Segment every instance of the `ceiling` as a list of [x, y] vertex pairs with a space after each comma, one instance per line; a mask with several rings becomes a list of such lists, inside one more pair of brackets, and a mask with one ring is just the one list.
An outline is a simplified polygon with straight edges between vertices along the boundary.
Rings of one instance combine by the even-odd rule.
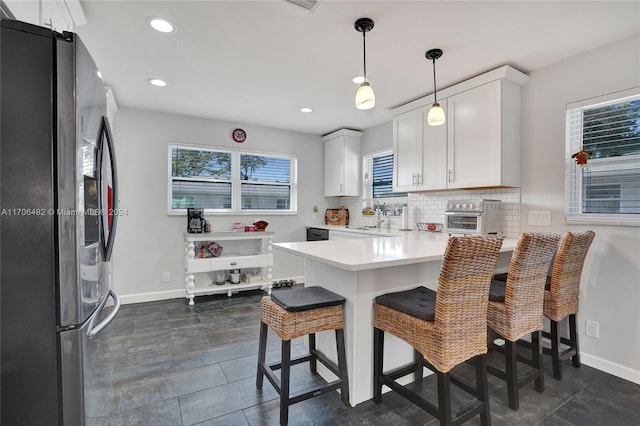
[[[106, 84], [112, 88], [118, 105], [284, 129], [322, 135], [341, 128], [365, 129], [392, 119], [392, 108], [433, 92], [433, 64], [424, 57], [427, 49], [440, 48], [445, 52], [436, 63], [438, 88], [443, 88], [497, 67], [508, 64], [526, 73], [640, 32], [640, 2], [636, 1], [367, 1], [323, 0], [311, 11], [283, 0], [241, 1], [134, 1], [80, 0], [88, 23], [75, 28], [96, 60]], [[376, 107], [369, 111], [357, 110], [353, 104], [357, 85], [350, 80], [362, 72], [363, 60], [362, 34], [354, 30], [354, 20], [369, 16], [376, 24], [366, 37], [368, 78], [376, 93]], [[178, 27], [174, 34], [157, 33], [147, 23], [147, 18], [156, 16], [166, 18]], [[149, 77], [160, 77], [169, 83], [163, 89], [146, 83]], [[299, 112], [304, 105], [313, 108], [312, 114]]]

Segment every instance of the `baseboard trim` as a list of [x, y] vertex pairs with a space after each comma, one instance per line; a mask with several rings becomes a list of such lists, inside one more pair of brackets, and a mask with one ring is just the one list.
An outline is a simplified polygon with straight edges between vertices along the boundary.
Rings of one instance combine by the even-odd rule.
[[580, 355], [581, 363], [588, 366], [624, 379], [640, 385], [640, 371], [606, 360], [596, 356], [581, 352]]
[[[123, 305], [129, 304], [151, 302], [172, 299], [182, 298], [186, 299], [186, 292], [184, 288], [182, 289], [178, 289], [155, 292], [141, 293], [124, 295], [120, 295], [120, 300]], [[272, 281], [277, 281], [287, 279], [293, 280], [297, 283], [304, 283], [304, 276], [299, 276], [297, 277], [293, 277], [273, 279]]]
[[171, 299], [182, 298], [186, 299], [186, 293], [184, 289], [177, 289], [175, 290], [170, 290], [158, 292], [140, 293], [136, 294], [122, 295], [120, 296], [121, 304], [125, 305], [128, 304], [141, 303], [165, 300]]

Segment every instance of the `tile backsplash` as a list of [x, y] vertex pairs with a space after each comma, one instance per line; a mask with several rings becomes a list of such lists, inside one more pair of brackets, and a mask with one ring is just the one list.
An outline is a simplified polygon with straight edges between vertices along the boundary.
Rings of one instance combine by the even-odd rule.
[[[503, 223], [503, 234], [510, 238], [517, 238], [520, 233], [520, 188], [500, 188], [498, 189], [458, 190], [418, 193], [410, 193], [407, 197], [399, 198], [382, 198], [377, 200], [380, 204], [384, 203], [389, 206], [394, 206], [405, 203], [408, 207], [409, 215], [408, 223], [410, 228], [416, 229], [416, 222], [427, 222], [444, 223], [444, 212], [446, 208], [446, 201], [452, 199], [493, 199], [502, 201]], [[373, 205], [371, 200], [364, 201], [359, 197], [343, 197], [337, 200], [342, 205], [349, 209], [350, 213], [349, 224], [359, 226], [376, 226], [376, 216], [361, 215], [362, 209]], [[395, 230], [402, 227], [402, 216], [387, 216], [383, 226]]]

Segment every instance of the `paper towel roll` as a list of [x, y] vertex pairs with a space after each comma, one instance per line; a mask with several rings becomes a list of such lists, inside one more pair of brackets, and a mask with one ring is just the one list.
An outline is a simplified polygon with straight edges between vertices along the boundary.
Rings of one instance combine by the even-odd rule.
[[401, 218], [401, 222], [402, 224], [401, 229], [409, 229], [408, 207], [407, 206], [403, 206], [402, 209]]

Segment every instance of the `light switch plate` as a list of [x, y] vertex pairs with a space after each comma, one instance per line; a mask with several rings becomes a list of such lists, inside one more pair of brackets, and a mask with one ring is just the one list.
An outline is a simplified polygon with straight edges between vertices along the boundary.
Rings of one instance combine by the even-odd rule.
[[530, 210], [528, 216], [528, 225], [541, 226], [551, 226], [551, 211], [547, 210]]

